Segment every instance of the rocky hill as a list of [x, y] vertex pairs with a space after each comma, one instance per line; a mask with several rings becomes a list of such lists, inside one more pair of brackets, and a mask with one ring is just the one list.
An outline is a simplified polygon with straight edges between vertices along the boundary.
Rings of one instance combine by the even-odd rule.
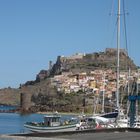
[[20, 105], [20, 93], [19, 95], [20, 91], [19, 89], [14, 89], [9, 87], [9, 88], [0, 89], [0, 104], [13, 105]]
[[[50, 72], [51, 75], [59, 74], [64, 71], [68, 71], [77, 72], [86, 71], [86, 72], [97, 69], [110, 69], [110, 68], [115, 70], [117, 65], [117, 50], [112, 48], [108, 48], [104, 51], [106, 52], [99, 52], [88, 54], [78, 54], [68, 57], [58, 56], [56, 63], [53, 66]], [[121, 49], [120, 52], [120, 70], [127, 70], [129, 66], [131, 70], [133, 70], [137, 68], [133, 61], [127, 54], [125, 51], [126, 50]]]
[[[76, 54], [70, 57], [58, 56], [57, 60], [55, 64], [51, 64], [48, 70], [42, 70], [37, 74], [36, 79], [35, 81], [28, 81], [17, 89], [8, 88], [6, 89], [1, 89], [0, 92], [0, 104], [7, 104], [18, 105], [20, 104], [25, 107], [22, 109], [27, 110], [29, 110], [34, 112], [39, 111], [44, 111], [52, 109], [57, 109], [59, 112], [59, 109], [65, 111], [78, 110], [79, 107], [83, 105], [83, 98], [84, 96], [82, 92], [78, 95], [68, 96], [61, 93], [57, 93], [55, 86], [51, 85], [50, 77], [52, 77], [55, 75], [61, 74], [63, 72], [70, 72], [74, 73], [83, 72], [88, 72], [92, 70], [103, 69], [111, 69], [116, 70], [116, 59], [117, 53], [116, 49], [111, 49], [107, 48], [104, 52], [99, 52], [88, 54]], [[123, 70], [127, 70], [129, 65], [131, 69], [135, 70], [137, 67], [131, 59], [124, 50], [120, 50], [120, 69]]]
[[[60, 74], [63, 72], [70, 72], [74, 73], [83, 72], [87, 72], [98, 69], [112, 69], [115, 71], [117, 68], [117, 50], [112, 48], [108, 48], [103, 52], [97, 52], [89, 54], [84, 54], [78, 53], [74, 55], [67, 57], [62, 56], [58, 56], [56, 61], [53, 65], [51, 64], [48, 70], [42, 70], [37, 74], [36, 79], [35, 81], [28, 81], [23, 85], [33, 85], [49, 77]], [[132, 70], [136, 70], [137, 68], [137, 67], [133, 61], [127, 54], [124, 49], [120, 49], [120, 70], [128, 71], [128, 67]]]

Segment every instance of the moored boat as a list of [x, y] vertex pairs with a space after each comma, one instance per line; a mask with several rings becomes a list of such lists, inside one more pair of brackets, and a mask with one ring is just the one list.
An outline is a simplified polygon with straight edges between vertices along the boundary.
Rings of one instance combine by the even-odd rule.
[[82, 119], [81, 120], [76, 126], [76, 130], [89, 130], [94, 129], [109, 128], [115, 128], [115, 127], [114, 123], [110, 121], [111, 120], [103, 117], [97, 116], [92, 116], [90, 117], [86, 117]]
[[30, 131], [35, 132], [57, 132], [72, 131], [76, 130], [76, 125], [78, 120], [75, 118], [71, 118], [70, 120], [66, 121], [63, 122], [60, 115], [56, 114], [51, 114], [53, 115], [48, 115], [44, 116], [44, 121], [39, 123], [35, 122], [28, 122], [24, 124], [24, 127], [28, 128]]
[[133, 128], [140, 128], [140, 121], [137, 121], [133, 124]]
[[118, 111], [116, 109], [116, 111], [103, 114], [100, 115], [100, 117], [102, 117], [110, 119], [114, 119], [115, 120], [116, 119], [118, 115]]

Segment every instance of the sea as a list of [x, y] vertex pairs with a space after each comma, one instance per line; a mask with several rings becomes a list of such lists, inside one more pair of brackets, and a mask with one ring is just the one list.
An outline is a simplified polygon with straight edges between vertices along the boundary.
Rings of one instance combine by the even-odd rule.
[[[43, 121], [44, 115], [48, 115], [46, 114], [36, 114], [38, 113], [30, 114], [26, 114], [22, 115], [24, 114], [14, 113], [0, 113], [0, 134], [5, 134], [26, 133], [30, 131], [28, 129], [24, 127], [24, 123], [29, 122], [39, 122]], [[5, 111], [16, 108], [12, 106], [6, 106], [0, 105], [0, 111], [3, 110], [7, 110]], [[62, 120], [64, 121], [69, 119], [70, 118], [75, 116], [73, 115], [60, 115], [62, 116]]]

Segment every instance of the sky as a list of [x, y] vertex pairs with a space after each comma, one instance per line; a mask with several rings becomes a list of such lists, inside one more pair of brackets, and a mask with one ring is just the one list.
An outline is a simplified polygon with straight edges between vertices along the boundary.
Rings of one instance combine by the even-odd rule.
[[[50, 60], [54, 63], [59, 55], [69, 56], [78, 53], [86, 53], [101, 52], [105, 50], [105, 48], [116, 48], [116, 30], [117, 8], [117, 0], [0, 0], [0, 88], [12, 87], [15, 88], [29, 80], [35, 80], [36, 76], [40, 70], [44, 69], [48, 70], [48, 64]], [[140, 10], [139, 6], [140, 4], [140, 0], [125, 0], [126, 25], [127, 37], [128, 46], [127, 46], [129, 55], [132, 59], [136, 65], [140, 66], [140, 61], [139, 57], [140, 49]], [[123, 13], [121, 16], [121, 48], [126, 48], [124, 40], [124, 34]]]

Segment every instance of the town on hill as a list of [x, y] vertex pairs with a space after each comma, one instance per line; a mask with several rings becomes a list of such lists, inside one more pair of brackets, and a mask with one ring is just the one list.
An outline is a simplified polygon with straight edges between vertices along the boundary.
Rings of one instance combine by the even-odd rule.
[[[20, 106], [20, 111], [25, 112], [45, 112], [49, 111], [68, 112], [80, 113], [81, 112], [93, 113], [95, 110], [97, 114], [102, 111], [103, 93], [105, 96], [104, 100], [105, 104], [104, 108], [106, 112], [114, 110], [116, 106], [116, 64], [116, 60], [117, 50], [113, 48], [108, 48], [103, 52], [99, 52], [88, 54], [84, 54], [78, 53], [74, 55], [68, 57], [62, 56], [57, 56], [57, 61], [53, 64], [51, 60], [49, 63], [49, 70], [41, 70], [37, 75], [35, 81], [28, 81], [25, 83], [20, 85], [19, 89], [14, 89], [10, 88], [0, 89], [0, 104], [5, 104], [16, 105]], [[131, 90], [131, 86], [135, 76], [137, 79], [138, 83], [140, 83], [138, 67], [134, 63], [132, 59], [128, 56], [124, 49], [120, 49], [120, 77], [119, 81], [120, 89], [120, 104], [125, 107], [126, 107], [128, 92], [127, 93], [128, 84], [130, 84], [130, 92]], [[131, 73], [129, 75], [127, 70], [130, 69]]]

